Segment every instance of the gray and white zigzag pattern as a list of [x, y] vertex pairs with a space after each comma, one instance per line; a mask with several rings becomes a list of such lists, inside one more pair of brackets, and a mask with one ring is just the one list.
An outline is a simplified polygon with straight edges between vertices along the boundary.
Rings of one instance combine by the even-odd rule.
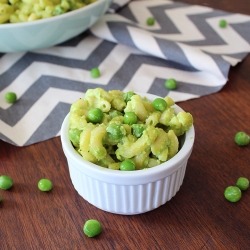
[[113, 2], [112, 2], [108, 11], [110, 13], [114, 13], [118, 11], [119, 11], [119, 9], [126, 5], [126, 4], [130, 2], [130, 0], [113, 0]]
[[[249, 17], [240, 15], [237, 22], [223, 12], [219, 12], [214, 10], [206, 11], [197, 7], [196, 11], [190, 6], [180, 3], [164, 1], [137, 1], [142, 3], [140, 10], [147, 13], [139, 15], [138, 10], [139, 6], [134, 6], [136, 2], [132, 2], [117, 14], [106, 14], [101, 22], [91, 30], [95, 37], [88, 31], [60, 45], [50, 48], [24, 53], [0, 54], [0, 139], [19, 146], [28, 145], [48, 139], [60, 134], [61, 122], [69, 111], [71, 103], [83, 96], [87, 89], [99, 87], [109, 90], [113, 89], [130, 90], [150, 93], [162, 96], [169, 95], [177, 102], [210, 94], [218, 91], [226, 84], [229, 67], [244, 58], [249, 50], [249, 37], [244, 33], [244, 29], [249, 29]], [[234, 47], [233, 43], [228, 43], [224, 36], [215, 27], [214, 17], [217, 21], [222, 16], [231, 21], [229, 31], [234, 30], [236, 37], [241, 39], [243, 47], [232, 50], [225, 50], [229, 47]], [[181, 12], [184, 20], [188, 19], [193, 31], [193, 41], [184, 27], [169, 14], [169, 10], [177, 10]], [[149, 28], [142, 25], [142, 17], [150, 14], [156, 16], [157, 22], [154, 28]], [[17, 92], [18, 100], [15, 104], [9, 104], [4, 101], [4, 94], [11, 91]], [[167, 90], [164, 85], [166, 79], [171, 77], [178, 81], [178, 89], [174, 91]], [[93, 79], [90, 75], [90, 70], [94, 67], [99, 67], [102, 77]], [[141, 32], [144, 45], [150, 44], [150, 52], [145, 45], [141, 47], [135, 31]], [[217, 46], [221, 46], [223, 53], [216, 52]], [[210, 45], [212, 41], [217, 44]], [[170, 25], [164, 25], [167, 21]], [[188, 14], [186, 9], [190, 8]], [[181, 14], [177, 14], [180, 19]], [[198, 39], [202, 35], [203, 39]], [[213, 37], [217, 37], [215, 41]]]
[[[212, 9], [211, 8], [163, 0], [156, 0], [154, 1], [136, 1], [132, 2], [115, 15], [106, 15], [97, 23], [91, 29], [93, 34], [113, 42], [121, 43], [133, 47], [135, 47], [149, 54], [168, 60], [183, 64], [188, 67], [192, 67], [199, 71], [206, 72], [215, 76], [220, 84], [223, 84], [228, 75], [229, 66], [234, 65], [242, 60], [250, 51], [250, 17], [245, 15], [229, 13]], [[156, 24], [152, 26], [146, 26], [146, 19], [151, 16], [155, 16]], [[229, 25], [224, 29], [219, 27], [219, 21], [224, 18]]]

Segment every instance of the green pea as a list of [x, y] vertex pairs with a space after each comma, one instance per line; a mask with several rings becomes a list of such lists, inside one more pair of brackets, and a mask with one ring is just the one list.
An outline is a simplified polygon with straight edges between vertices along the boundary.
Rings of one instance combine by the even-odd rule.
[[128, 91], [130, 92], [126, 92], [123, 96], [124, 101], [126, 102], [130, 101], [132, 96], [136, 94], [132, 91]]
[[122, 161], [120, 165], [120, 170], [125, 171], [131, 171], [135, 170], [136, 165], [134, 161], [130, 159], [125, 159], [127, 160]]
[[10, 189], [13, 185], [13, 181], [12, 178], [6, 175], [2, 175], [1, 177], [0, 175], [0, 188], [4, 190]]
[[239, 189], [243, 191], [248, 189], [249, 185], [249, 181], [248, 179], [244, 177], [241, 177], [237, 180], [236, 185]]
[[100, 77], [100, 72], [98, 68], [97, 67], [90, 70], [92, 71], [89, 73], [91, 73], [91, 77], [93, 78], [97, 78]]
[[175, 79], [171, 78], [170, 78], [166, 80], [165, 85], [166, 88], [172, 90], [177, 88], [177, 83]]
[[155, 21], [154, 17], [150, 17], [146, 19], [148, 20], [146, 22], [148, 26], [150, 26], [154, 25]]
[[227, 24], [226, 20], [222, 19], [221, 21], [220, 19], [219, 25], [221, 28], [225, 28], [227, 25]]
[[167, 103], [164, 99], [160, 98], [156, 98], [152, 103], [154, 108], [157, 110], [162, 112], [163, 111], [167, 108]]
[[87, 117], [88, 118], [90, 122], [94, 123], [98, 123], [101, 122], [102, 119], [104, 115], [102, 110], [98, 108], [94, 108], [92, 109], [88, 112]]
[[84, 234], [88, 236], [89, 237], [93, 237], [99, 235], [102, 231], [102, 227], [99, 221], [94, 219], [89, 219], [91, 220], [86, 221], [84, 225], [83, 230]]
[[143, 124], [133, 124], [132, 127], [132, 131], [133, 135], [137, 137], [138, 138], [142, 136], [144, 129], [145, 129]]
[[52, 182], [50, 180], [46, 179], [41, 179], [38, 183], [38, 188], [42, 191], [46, 192], [51, 190], [53, 185], [52, 186]]
[[248, 136], [245, 132], [237, 132], [234, 139], [237, 145], [238, 144], [240, 146], [245, 146], [249, 144], [250, 140], [249, 134]]
[[136, 124], [138, 119], [135, 113], [133, 112], [126, 112], [124, 115], [124, 123], [126, 124], [133, 125], [131, 124]]
[[9, 92], [5, 94], [5, 99], [7, 103], [14, 103], [17, 99], [17, 97], [15, 93], [13, 92]]
[[230, 186], [226, 188], [224, 192], [224, 195], [227, 200], [231, 202], [236, 202], [240, 200], [242, 195], [241, 191], [238, 187], [234, 186]]
[[106, 130], [111, 138], [116, 139], [120, 139], [124, 136], [126, 135], [126, 131], [124, 127], [120, 124], [116, 123], [113, 123], [109, 124]]

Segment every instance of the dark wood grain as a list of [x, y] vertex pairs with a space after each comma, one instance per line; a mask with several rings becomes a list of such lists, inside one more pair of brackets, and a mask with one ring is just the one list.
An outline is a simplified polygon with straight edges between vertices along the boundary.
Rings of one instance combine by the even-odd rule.
[[[63, 153], [59, 137], [27, 147], [16, 147], [0, 140], [0, 175], [5, 174], [10, 175], [13, 179], [15, 184], [9, 191], [0, 190], [3, 200], [0, 205], [0, 249], [7, 250], [58, 249], [62, 250], [87, 249], [230, 249], [250, 249], [250, 190], [245, 191], [241, 200], [237, 203], [231, 203], [225, 200], [223, 194], [226, 187], [230, 185], [234, 185], [237, 178], [243, 176], [250, 178], [250, 147], [238, 147], [233, 140], [235, 133], [240, 130], [250, 133], [250, 57], [248, 56], [243, 62], [230, 70], [228, 84], [218, 93], [189, 101], [178, 103], [182, 108], [192, 113], [195, 120], [196, 139], [193, 151], [189, 161], [184, 181], [180, 190], [172, 200], [155, 210], [141, 215], [125, 216], [108, 213], [96, 208], [80, 197], [74, 189], [70, 179], [66, 159]], [[231, 1], [227, 0], [209, 0], [201, 2], [197, 0], [187, 0], [181, 2], [204, 5], [219, 9], [246, 14], [250, 14], [250, 3], [246, 0]], [[84, 222], [91, 218], [99, 219], [103, 226], [103, 231], [97, 238], [88, 238], [83, 234], [82, 229]], [[53, 190], [48, 193], [43, 193], [38, 190], [37, 183], [42, 178], [50, 178], [54, 185]]]

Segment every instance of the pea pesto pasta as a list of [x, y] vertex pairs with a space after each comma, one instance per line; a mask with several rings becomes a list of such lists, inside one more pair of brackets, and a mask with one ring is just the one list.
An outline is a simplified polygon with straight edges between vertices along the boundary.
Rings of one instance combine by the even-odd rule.
[[[146, 97], [143, 97], [131, 91], [125, 93], [119, 90], [106, 91], [100, 88], [86, 90], [85, 97], [79, 99], [71, 105], [69, 119], [70, 124], [69, 129], [69, 137], [76, 151], [86, 160], [103, 167], [117, 170], [132, 169], [139, 170], [156, 166], [174, 157], [178, 151], [179, 147], [179, 142], [178, 137], [184, 134], [193, 124], [193, 118], [191, 114], [183, 111], [176, 114], [173, 106], [175, 103], [170, 97], [158, 98], [154, 102], [150, 102]], [[128, 160], [130, 161], [128, 166]]]
[[12, 23], [25, 22], [37, 20], [55, 16], [60, 15], [67, 12], [81, 8], [98, 0], [0, 0], [0, 24], [8, 23]]

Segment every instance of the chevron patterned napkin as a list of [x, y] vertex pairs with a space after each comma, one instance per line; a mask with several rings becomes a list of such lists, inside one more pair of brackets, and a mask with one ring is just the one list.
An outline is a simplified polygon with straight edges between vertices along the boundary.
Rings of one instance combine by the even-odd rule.
[[[62, 122], [69, 110], [71, 103], [83, 96], [87, 89], [99, 87], [109, 90], [113, 89], [132, 90], [151, 93], [162, 96], [169, 95], [177, 102], [199, 97], [217, 92], [226, 84], [230, 67], [243, 60], [250, 50], [250, 16], [225, 12], [205, 7], [164, 0], [131, 1], [127, 0], [114, 0], [107, 14], [88, 31], [60, 45], [35, 51], [16, 53], [0, 54], [0, 139], [18, 146], [24, 146], [46, 140], [59, 135]], [[4, 99], [5, 92], [14, 91], [19, 99], [13, 104], [6, 103]], [[177, 79], [178, 85], [176, 90], [169, 90], [165, 88], [165, 81], [169, 78]], [[90, 71], [94, 67], [98, 67], [102, 76], [98, 78], [91, 78]], [[146, 25], [147, 17], [155, 17], [155, 23], [151, 26]], [[228, 23], [225, 28], [220, 28], [219, 23], [223, 18]]]
[[[221, 11], [206, 7], [164, 0], [156, 0], [152, 1], [146, 0], [144, 1], [133, 1], [124, 8], [119, 13], [113, 14], [107, 14], [97, 23], [91, 29], [92, 34], [106, 40], [136, 48], [145, 53], [165, 60], [165, 63], [169, 63], [168, 70], [164, 72], [159, 66], [154, 68], [155, 73], [154, 77], [150, 71], [147, 79], [148, 85], [145, 81], [144, 84], [137, 78], [130, 82], [125, 89], [132, 88], [138, 91], [150, 92], [156, 94], [168, 94], [177, 101], [185, 100], [219, 91], [227, 81], [228, 72], [230, 67], [235, 65], [239, 62], [247, 55], [250, 50], [250, 16], [230, 13]], [[167, 78], [172, 77], [178, 80], [178, 89], [174, 92], [168, 92], [160, 82], [157, 84], [152, 84], [152, 77], [164, 80]], [[155, 19], [155, 24], [151, 26], [146, 25], [146, 19], [153, 16]], [[228, 25], [224, 28], [219, 27], [219, 23], [222, 19], [226, 21]]]

